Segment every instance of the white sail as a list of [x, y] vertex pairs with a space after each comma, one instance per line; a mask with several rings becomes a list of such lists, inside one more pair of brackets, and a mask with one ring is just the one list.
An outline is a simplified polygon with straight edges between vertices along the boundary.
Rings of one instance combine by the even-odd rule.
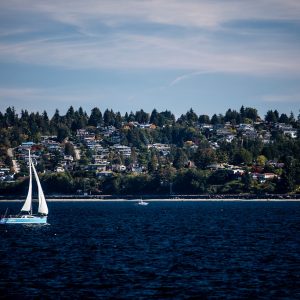
[[24, 204], [21, 210], [21, 211], [30, 212], [31, 212], [32, 204], [32, 174], [31, 163], [30, 150], [29, 153], [29, 176], [30, 176], [29, 180], [29, 184], [28, 193]]
[[33, 163], [31, 161], [32, 168], [34, 172], [34, 173], [38, 188], [38, 197], [39, 203], [38, 212], [44, 215], [47, 215], [48, 213], [48, 209], [45, 197], [41, 186], [39, 178]]

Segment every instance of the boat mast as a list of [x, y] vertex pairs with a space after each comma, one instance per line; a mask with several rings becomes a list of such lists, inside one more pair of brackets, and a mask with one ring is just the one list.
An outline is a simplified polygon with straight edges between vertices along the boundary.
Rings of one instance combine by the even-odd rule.
[[32, 214], [32, 176], [31, 161], [30, 148], [29, 151], [29, 162], [28, 160], [29, 166], [29, 184], [28, 193], [24, 204], [21, 210], [21, 211], [28, 212], [30, 214]]

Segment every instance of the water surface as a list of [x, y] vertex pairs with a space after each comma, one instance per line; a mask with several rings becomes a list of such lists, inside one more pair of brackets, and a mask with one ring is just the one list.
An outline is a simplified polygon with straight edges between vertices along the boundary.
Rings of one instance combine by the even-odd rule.
[[[130, 202], [49, 202], [49, 226], [27, 226], [19, 225], [1, 226], [0, 265], [1, 272], [0, 283], [1, 298], [71, 298], [165, 299], [300, 299], [300, 202], [153, 202], [146, 206], [140, 206]], [[22, 203], [0, 203], [0, 211], [4, 212], [7, 207], [16, 212], [21, 208]]]

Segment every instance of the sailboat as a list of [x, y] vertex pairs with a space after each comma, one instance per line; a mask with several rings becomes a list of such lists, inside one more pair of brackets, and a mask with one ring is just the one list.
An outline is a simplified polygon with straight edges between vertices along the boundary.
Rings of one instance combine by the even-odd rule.
[[138, 203], [138, 205], [144, 205], [145, 206], [149, 204], [150, 203], [143, 201], [141, 198]]
[[[48, 209], [46, 201], [38, 175], [30, 155], [30, 149], [29, 151], [29, 184], [28, 193], [24, 204], [19, 214], [14, 216], [11, 215], [7, 217], [6, 215], [0, 219], [0, 224], [46, 224], [47, 222]], [[38, 210], [38, 214], [32, 214], [32, 170], [37, 184], [38, 190], [38, 203], [39, 201]]]

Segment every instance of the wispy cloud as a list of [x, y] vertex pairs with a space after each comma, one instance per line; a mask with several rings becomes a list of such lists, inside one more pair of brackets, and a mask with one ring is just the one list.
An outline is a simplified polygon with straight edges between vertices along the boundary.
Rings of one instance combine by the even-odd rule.
[[[24, 1], [18, 0], [11, 0], [0, 3], [1, 12], [11, 16], [11, 20], [17, 20], [19, 16], [29, 19], [33, 16], [38, 16], [40, 21], [38, 35], [36, 34], [37, 28], [32, 27], [35, 36], [7, 41], [1, 39], [4, 35], [22, 30], [11, 22], [11, 28], [0, 32], [0, 61], [18, 62], [80, 69], [85, 68], [142, 69], [140, 68], [173, 69], [185, 70], [186, 74], [172, 82], [171, 86], [183, 80], [199, 74], [198, 69], [202, 72], [237, 72], [249, 74], [271, 74], [300, 73], [299, 44], [297, 40], [287, 42], [284, 37], [278, 33], [275, 38], [256, 36], [254, 30], [252, 39], [237, 39], [237, 32], [243, 34], [238, 27], [228, 28], [225, 24], [243, 20], [288, 21], [297, 23], [300, 18], [300, 2], [295, 0], [228, 1], [208, 0], [197, 1], [165, 0], [140, 1], [136, 0], [120, 1], [100, 0], [69, 0], [63, 1], [55, 0], [44, 2], [33, 0]], [[146, 33], [136, 34], [129, 28], [136, 27], [147, 23], [150, 28]], [[153, 24], [161, 27], [168, 26], [175, 29], [167, 32], [151, 28]], [[181, 31], [175, 30], [181, 27]]]
[[178, 84], [183, 81], [189, 79], [193, 77], [202, 75], [212, 73], [214, 72], [202, 71], [196, 71], [198, 72], [187, 73], [179, 76], [174, 79], [169, 85], [169, 87], [171, 87]]
[[28, 98], [28, 97], [32, 98], [37, 97], [41, 94], [42, 90], [34, 88], [5, 88], [1, 87], [0, 90], [0, 98], [5, 99], [3, 98], [9, 99], [22, 98]]
[[197, 73], [199, 69], [203, 72], [236, 72], [254, 74], [287, 73], [300, 73], [300, 61], [296, 49], [283, 49], [279, 47], [271, 49], [248, 48], [247, 45], [238, 45], [235, 50], [229, 46], [221, 45], [218, 41], [188, 37], [181, 39], [171, 37], [167, 38], [126, 34], [121, 35], [117, 34], [115, 36], [104, 40], [69, 40], [68, 37], [60, 40], [52, 39], [35, 39], [24, 42], [0, 42], [0, 60], [6, 61], [55, 66], [60, 66], [73, 69], [87, 68], [139, 69], [144, 68], [190, 70]]
[[262, 96], [262, 100], [265, 102], [274, 103], [287, 103], [285, 104], [294, 103], [298, 103], [300, 106], [300, 93], [295, 93], [297, 94], [292, 94], [270, 95], [266, 95]]
[[226, 1], [220, 0], [198, 0], [200, 1], [188, 0], [184, 1], [178, 0], [154, 0], [150, 1], [130, 0], [125, 1], [121, 0], [88, 0], [84, 1], [78, 0], [68, 0], [62, 1], [58, 0], [46, 1], [29, 0], [25, 2], [21, 0], [12, 0], [8, 1], [4, 1], [0, 4], [0, 8], [5, 11], [16, 12], [42, 14], [59, 22], [71, 24], [79, 26], [87, 26], [92, 21], [105, 22], [110, 25], [122, 24], [129, 21], [158, 23], [189, 27], [191, 26], [202, 27], [215, 27], [232, 20], [250, 19], [263, 20], [299, 20], [300, 5], [298, 0], [270, 0], [250, 1], [230, 0]]
[[83, 105], [86, 101], [86, 108], [92, 108], [100, 100], [105, 98], [103, 91], [91, 90], [92, 89], [77, 90], [74, 87], [72, 90], [68, 90], [56, 88], [38, 88], [26, 87], [22, 88], [18, 87], [0, 87], [0, 111], [12, 105], [19, 111], [30, 107], [32, 111], [40, 111], [46, 110], [52, 113], [58, 107], [62, 107], [66, 110], [70, 106], [78, 107]]

